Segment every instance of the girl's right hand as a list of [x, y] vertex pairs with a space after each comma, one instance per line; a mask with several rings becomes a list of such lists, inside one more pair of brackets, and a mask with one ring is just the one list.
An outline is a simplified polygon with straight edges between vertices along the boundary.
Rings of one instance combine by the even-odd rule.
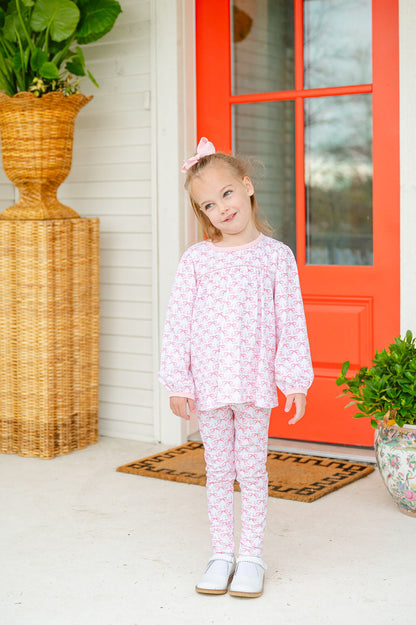
[[187, 407], [188, 405], [191, 412], [195, 412], [195, 407], [194, 400], [190, 398], [183, 397], [179, 397], [171, 396], [170, 399], [170, 407], [173, 413], [178, 416], [187, 420], [190, 420], [190, 415], [188, 414]]

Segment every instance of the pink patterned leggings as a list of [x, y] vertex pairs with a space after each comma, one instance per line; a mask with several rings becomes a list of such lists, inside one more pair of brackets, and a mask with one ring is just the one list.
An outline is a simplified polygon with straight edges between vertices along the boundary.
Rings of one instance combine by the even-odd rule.
[[234, 531], [233, 502], [234, 482], [236, 477], [241, 487], [241, 536], [239, 554], [261, 557], [266, 520], [268, 491], [268, 477], [266, 469], [269, 418], [271, 410], [247, 404], [232, 404], [206, 411], [199, 411], [199, 424], [202, 440], [204, 444], [207, 470], [207, 488], [208, 510], [213, 551], [219, 553], [234, 553]]

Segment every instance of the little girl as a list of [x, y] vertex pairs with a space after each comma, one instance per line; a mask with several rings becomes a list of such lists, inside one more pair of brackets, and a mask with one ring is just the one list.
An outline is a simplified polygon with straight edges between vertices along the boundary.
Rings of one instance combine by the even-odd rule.
[[[268, 493], [268, 478], [266, 470], [269, 419], [271, 408], [277, 405], [276, 384], [286, 396], [286, 412], [295, 405], [296, 411], [289, 423], [294, 424], [304, 416], [307, 390], [313, 379], [307, 333], [295, 259], [286, 245], [265, 235], [268, 227], [260, 221], [253, 185], [241, 160], [223, 153], [216, 153], [212, 143], [203, 137], [198, 145], [197, 154], [184, 163], [185, 183], [195, 215], [209, 238], [189, 248], [183, 255], [178, 268], [168, 308], [162, 351], [160, 379], [168, 390], [172, 413], [189, 420], [189, 411], [198, 413], [200, 432], [205, 449], [208, 506], [213, 553], [206, 570], [196, 587], [199, 593], [224, 594], [228, 590], [233, 596], [257, 597], [262, 594], [265, 565], [262, 556]], [[234, 555], [233, 491], [236, 477], [241, 487], [241, 537], [237, 562]]]

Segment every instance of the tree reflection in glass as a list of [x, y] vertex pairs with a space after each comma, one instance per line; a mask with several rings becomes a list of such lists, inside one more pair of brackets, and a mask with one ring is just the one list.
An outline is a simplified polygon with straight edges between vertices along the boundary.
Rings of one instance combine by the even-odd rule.
[[372, 57], [371, 53], [372, 37], [372, 0], [313, 0], [304, 0], [304, 77], [306, 89], [362, 84], [370, 84], [372, 80]]
[[305, 168], [307, 264], [346, 265], [371, 265], [373, 261], [372, 222], [372, 94], [362, 94], [334, 97], [305, 99]]

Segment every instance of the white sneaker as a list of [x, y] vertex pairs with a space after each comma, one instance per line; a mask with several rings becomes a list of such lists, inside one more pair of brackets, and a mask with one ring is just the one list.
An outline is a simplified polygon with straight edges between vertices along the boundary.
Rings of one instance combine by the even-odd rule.
[[258, 597], [263, 594], [264, 582], [264, 572], [267, 567], [260, 557], [242, 556], [237, 558], [237, 563], [233, 579], [229, 589], [229, 594], [233, 596], [246, 597]]
[[234, 572], [235, 566], [235, 555], [218, 553], [214, 553], [208, 562], [206, 570], [204, 574], [196, 586], [196, 591], [200, 593], [211, 594], [226, 594], [230, 580]]

